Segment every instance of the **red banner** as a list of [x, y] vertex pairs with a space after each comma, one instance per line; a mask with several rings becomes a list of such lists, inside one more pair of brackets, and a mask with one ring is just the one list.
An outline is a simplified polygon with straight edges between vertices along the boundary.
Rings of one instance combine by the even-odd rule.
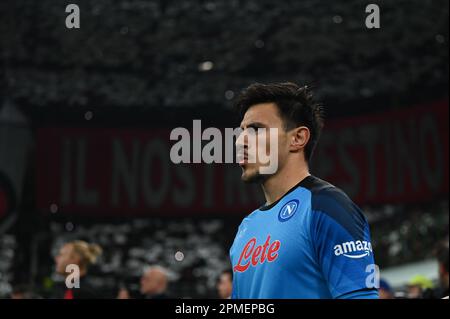
[[448, 145], [449, 141], [448, 100], [429, 105], [390, 112], [386, 112], [368, 117], [360, 117], [334, 121], [325, 126], [323, 135], [320, 140], [314, 162], [316, 165], [313, 170], [320, 176], [346, 191], [349, 196], [357, 203], [392, 203], [424, 201], [448, 194]]
[[[225, 214], [247, 214], [264, 202], [261, 191], [257, 185], [246, 185], [240, 181], [240, 168], [235, 164], [173, 164], [170, 159], [170, 149], [174, 142], [169, 140], [170, 130], [141, 129], [59, 128], [38, 128], [37, 139], [37, 188], [38, 206], [43, 212], [56, 211], [80, 214], [96, 214], [130, 216], [148, 215]], [[427, 106], [373, 116], [330, 121], [326, 126], [313, 159], [313, 173], [343, 189], [358, 203], [384, 203], [428, 200], [448, 193], [448, 103], [447, 101]]]
[[133, 215], [155, 214], [159, 215], [202, 214], [223, 214], [240, 211], [250, 211], [255, 208], [256, 203], [262, 203], [260, 191], [256, 185], [251, 186], [245, 185], [240, 181], [240, 168], [231, 164], [173, 164], [170, 159], [170, 130], [157, 131], [153, 130], [117, 129], [45, 128], [38, 131], [38, 206], [44, 210], [49, 210], [52, 204], [56, 205], [60, 211], [82, 213]]

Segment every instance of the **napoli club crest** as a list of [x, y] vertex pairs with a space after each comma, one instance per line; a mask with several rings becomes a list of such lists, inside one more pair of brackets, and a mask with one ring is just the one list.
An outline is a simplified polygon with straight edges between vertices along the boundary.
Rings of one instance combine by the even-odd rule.
[[291, 200], [283, 206], [279, 212], [278, 217], [278, 218], [280, 222], [284, 222], [288, 220], [293, 217], [297, 210], [299, 205], [299, 201], [297, 200]]

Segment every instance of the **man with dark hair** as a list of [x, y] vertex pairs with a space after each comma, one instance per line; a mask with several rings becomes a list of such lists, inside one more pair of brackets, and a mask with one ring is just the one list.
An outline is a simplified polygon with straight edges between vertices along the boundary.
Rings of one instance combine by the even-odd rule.
[[232, 271], [228, 269], [223, 271], [222, 272], [218, 279], [217, 286], [217, 290], [218, 294], [221, 299], [229, 299], [231, 295], [232, 289]]
[[[254, 84], [245, 89], [238, 98], [237, 105], [242, 117], [241, 126], [242, 132], [236, 142], [237, 152], [242, 172], [242, 181], [260, 183], [267, 202], [246, 217], [240, 225], [230, 253], [233, 270], [233, 285], [232, 298], [364, 298], [371, 299], [378, 298], [377, 285], [377, 276], [370, 239], [369, 226], [362, 212], [341, 190], [309, 173], [309, 164], [323, 126], [322, 107], [314, 101], [312, 93], [308, 87], [301, 87], [292, 83]], [[272, 173], [263, 172], [264, 163], [263, 156], [277, 162], [277, 170]]]

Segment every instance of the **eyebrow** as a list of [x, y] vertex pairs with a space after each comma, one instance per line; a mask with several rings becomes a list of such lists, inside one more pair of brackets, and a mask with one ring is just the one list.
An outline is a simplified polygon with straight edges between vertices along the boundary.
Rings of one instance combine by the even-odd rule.
[[[264, 124], [260, 122], [251, 122], [245, 126], [247, 126], [248, 129], [248, 127], [256, 129], [261, 128], [267, 128], [267, 125]], [[242, 125], [240, 126], [241, 128], [242, 130]]]

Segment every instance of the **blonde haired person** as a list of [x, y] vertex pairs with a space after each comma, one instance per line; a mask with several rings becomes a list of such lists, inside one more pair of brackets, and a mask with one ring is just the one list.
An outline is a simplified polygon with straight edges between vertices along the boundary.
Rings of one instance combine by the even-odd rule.
[[74, 269], [78, 268], [79, 272], [79, 287], [67, 287], [67, 283], [64, 281], [64, 290], [63, 294], [57, 294], [57, 298], [72, 299], [94, 299], [102, 297], [101, 293], [92, 288], [86, 280], [86, 277], [88, 273], [89, 267], [97, 262], [98, 257], [102, 254], [102, 250], [100, 246], [96, 244], [92, 244], [81, 240], [76, 240], [64, 244], [60, 249], [58, 254], [55, 258], [56, 272], [66, 277], [75, 275]]

